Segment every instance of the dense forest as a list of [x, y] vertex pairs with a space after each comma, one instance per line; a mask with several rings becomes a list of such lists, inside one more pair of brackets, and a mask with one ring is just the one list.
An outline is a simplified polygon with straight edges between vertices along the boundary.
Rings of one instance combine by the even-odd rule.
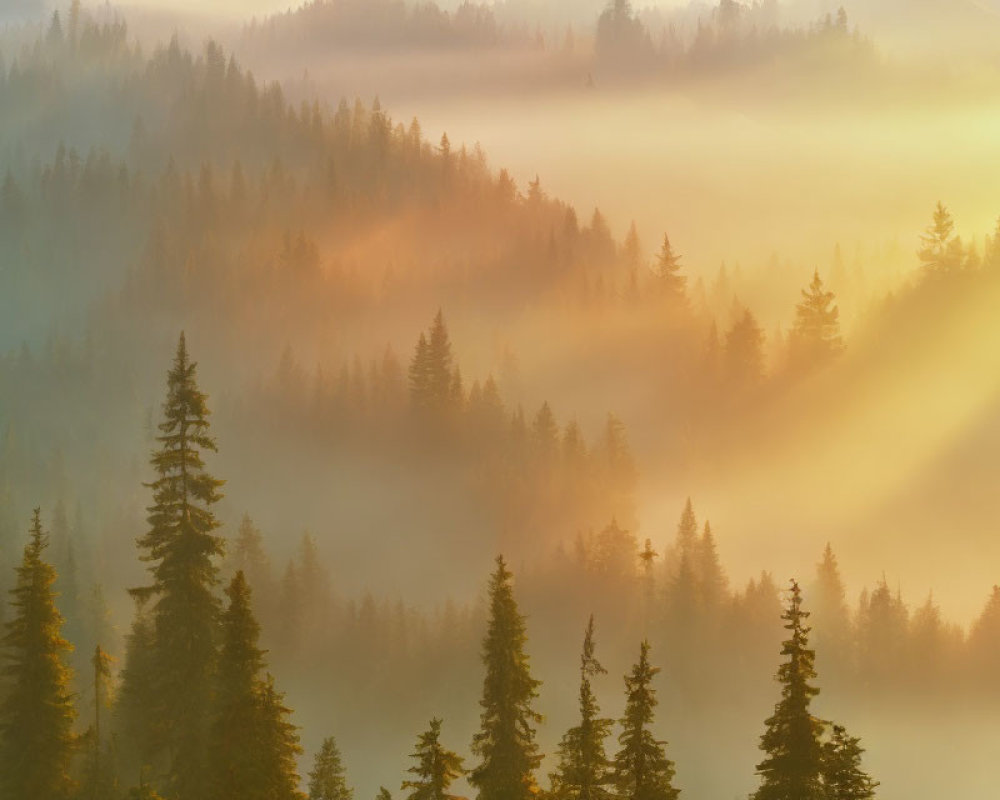
[[489, 800], [668, 800], [683, 795], [842, 800], [875, 797], [899, 798], [921, 779], [899, 752], [914, 730], [941, 737], [995, 709], [1000, 671], [1000, 599], [992, 543], [975, 540], [996, 516], [995, 467], [981, 449], [1000, 438], [993, 334], [1000, 291], [1000, 227], [971, 233], [943, 202], [912, 222], [911, 240], [830, 246], [826, 258], [708, 261], [685, 247], [689, 232], [667, 221], [654, 232], [560, 200], [538, 174], [526, 181], [489, 161], [483, 147], [394, 116], [379, 97], [331, 97], [244, 66], [281, 50], [509, 51], [570, 60], [574, 76], [720, 77], [762, 65], [791, 75], [883, 69], [876, 47], [837, 11], [806, 28], [776, 24], [765, 5], [722, 2], [699, 18], [614, 3], [593, 19], [593, 33], [521, 24], [513, 6], [356, 4], [336, 0], [246, 24], [230, 51], [222, 38], [191, 44], [182, 32], [145, 42], [113, 9], [70, 3], [43, 22], [0, 29], [0, 583], [5, 665], [0, 684], [0, 797], [207, 800], [226, 797], [447, 800], [463, 794]]

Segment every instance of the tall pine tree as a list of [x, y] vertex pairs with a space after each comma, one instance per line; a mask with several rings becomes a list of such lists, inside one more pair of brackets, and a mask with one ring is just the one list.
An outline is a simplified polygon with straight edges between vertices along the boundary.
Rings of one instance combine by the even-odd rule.
[[319, 751], [316, 755], [313, 769], [309, 774], [309, 800], [353, 800], [353, 791], [348, 786], [346, 780], [346, 774], [338, 747], [333, 737], [328, 737], [323, 742]]
[[598, 704], [591, 683], [592, 679], [607, 672], [595, 657], [594, 621], [591, 615], [585, 634], [580, 666], [581, 680], [579, 696], [580, 722], [565, 734], [559, 746], [557, 770], [551, 777], [551, 795], [558, 800], [610, 800], [614, 795], [608, 788], [612, 779], [610, 764], [605, 751], [605, 741], [610, 732], [612, 720], [600, 717]]
[[528, 800], [536, 791], [534, 772], [541, 760], [535, 740], [535, 725], [542, 719], [532, 706], [540, 682], [531, 677], [528, 657], [525, 652], [526, 636], [525, 622], [517, 607], [512, 588], [512, 576], [502, 556], [497, 558], [497, 566], [490, 583], [490, 619], [483, 647], [483, 660], [486, 667], [482, 698], [481, 729], [473, 738], [472, 750], [481, 760], [468, 779], [479, 792], [479, 800]]
[[189, 359], [183, 332], [167, 379], [168, 389], [158, 436], [159, 449], [151, 456], [156, 478], [149, 486], [153, 493], [153, 505], [148, 508], [148, 531], [138, 542], [153, 578], [151, 585], [131, 591], [136, 598], [153, 600], [152, 613], [155, 659], [153, 663], [156, 704], [147, 711], [161, 721], [169, 763], [168, 792], [179, 800], [197, 800], [205, 796], [204, 759], [216, 655], [216, 628], [220, 606], [214, 590], [218, 581], [215, 559], [223, 554], [222, 539], [214, 533], [219, 526], [211, 507], [219, 500], [221, 483], [206, 471], [201, 451], [216, 451], [216, 443], [209, 433], [209, 413], [206, 396], [196, 384], [196, 364]]
[[56, 580], [56, 570], [42, 557], [49, 541], [42, 528], [39, 509], [34, 509], [29, 541], [24, 550], [22, 562], [16, 571], [16, 585], [11, 591], [14, 616], [7, 624], [3, 642], [7, 662], [3, 670], [8, 682], [8, 693], [0, 708], [0, 785], [3, 797], [39, 800], [63, 800], [73, 788], [69, 772], [74, 742], [72, 728], [75, 716], [70, 687], [71, 676], [64, 657], [72, 648], [61, 636], [63, 619], [56, 607], [53, 585]]
[[782, 684], [782, 695], [771, 717], [766, 720], [766, 729], [761, 738], [761, 748], [767, 757], [756, 767], [762, 783], [753, 796], [753, 800], [826, 800], [822, 777], [823, 758], [821, 740], [824, 723], [810, 713], [810, 703], [820, 691], [811, 682], [816, 676], [814, 665], [815, 654], [808, 646], [809, 629], [805, 624], [809, 614], [802, 609], [801, 591], [797, 582], [792, 581], [790, 601], [782, 617], [791, 636], [783, 643], [782, 653], [787, 659], [779, 668], [776, 679]]
[[626, 698], [625, 714], [621, 720], [622, 731], [619, 737], [621, 748], [615, 757], [613, 779], [620, 800], [675, 800], [680, 792], [672, 784], [675, 771], [673, 762], [665, 755], [666, 742], [656, 740], [651, 730], [657, 700], [651, 684], [659, 669], [652, 666], [649, 660], [649, 643], [644, 640], [641, 644], [639, 661], [635, 664], [630, 674], [625, 676]]

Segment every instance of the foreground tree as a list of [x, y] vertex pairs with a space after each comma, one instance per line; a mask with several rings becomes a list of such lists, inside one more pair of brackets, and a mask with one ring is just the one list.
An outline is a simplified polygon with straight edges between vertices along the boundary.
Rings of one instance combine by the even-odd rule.
[[185, 338], [181, 333], [173, 365], [168, 374], [168, 389], [158, 441], [160, 446], [150, 459], [157, 477], [149, 486], [153, 492], [153, 505], [148, 508], [148, 531], [138, 542], [153, 577], [151, 585], [131, 591], [139, 600], [153, 600], [152, 612], [154, 653], [152, 682], [155, 689], [155, 703], [146, 713], [160, 721], [169, 761], [168, 792], [179, 800], [193, 800], [204, 796], [204, 755], [211, 703], [216, 652], [215, 631], [220, 607], [214, 591], [217, 581], [217, 567], [214, 559], [222, 555], [222, 539], [213, 532], [220, 526], [211, 509], [220, 498], [221, 483], [206, 471], [201, 451], [216, 451], [215, 441], [209, 434], [207, 398], [196, 385], [196, 365], [188, 357]]
[[250, 607], [250, 590], [243, 573], [238, 571], [227, 589], [229, 605], [223, 618], [215, 706], [216, 710], [209, 737], [209, 796], [215, 800], [293, 800], [298, 797], [295, 760], [300, 751], [294, 727], [287, 720], [288, 711], [283, 707], [281, 696], [274, 690], [270, 677], [263, 677], [264, 653], [258, 646], [260, 629]]
[[761, 748], [767, 756], [756, 768], [762, 783], [753, 796], [753, 800], [827, 800], [822, 778], [823, 754], [821, 740], [824, 723], [810, 713], [810, 703], [820, 691], [810, 683], [816, 676], [814, 666], [815, 654], [808, 646], [809, 628], [804, 624], [809, 614], [802, 609], [801, 591], [797, 582], [792, 581], [790, 602], [782, 616], [790, 635], [781, 648], [786, 660], [779, 668], [776, 679], [782, 684], [782, 695], [771, 717], [766, 720], [766, 729], [761, 738]]
[[418, 762], [407, 771], [415, 776], [415, 780], [404, 781], [401, 788], [410, 790], [406, 800], [457, 800], [457, 796], [447, 793], [454, 780], [463, 774], [462, 758], [455, 753], [443, 747], [440, 741], [441, 719], [433, 718], [430, 723], [428, 730], [419, 736], [416, 751], [410, 756]]
[[502, 556], [497, 558], [497, 566], [490, 583], [490, 618], [483, 649], [483, 658], [486, 669], [482, 699], [481, 730], [474, 736], [472, 750], [482, 761], [470, 774], [470, 783], [479, 790], [479, 800], [526, 800], [534, 795], [536, 788], [534, 773], [541, 760], [535, 740], [535, 726], [541, 719], [532, 706], [540, 682], [531, 677], [528, 658], [525, 652], [526, 636], [525, 622], [517, 607], [512, 588], [512, 576]]
[[591, 685], [591, 679], [607, 672], [594, 656], [594, 621], [591, 615], [585, 634], [580, 668], [581, 680], [579, 697], [580, 713], [580, 723], [565, 734], [559, 746], [557, 770], [551, 777], [551, 795], [559, 800], [609, 800], [614, 796], [608, 787], [612, 781], [611, 766], [605, 751], [605, 741], [610, 731], [612, 720], [600, 717], [596, 698]]
[[831, 739], [822, 746], [822, 773], [826, 794], [826, 800], [873, 800], [878, 784], [861, 767], [861, 760], [864, 751], [858, 738], [849, 736], [843, 726], [834, 725]]
[[69, 772], [74, 742], [72, 727], [75, 716], [70, 689], [70, 673], [63, 658], [72, 648], [61, 636], [62, 618], [55, 605], [55, 569], [42, 557], [49, 541], [41, 526], [40, 509], [34, 509], [29, 541], [25, 548], [21, 564], [16, 571], [16, 586], [11, 590], [14, 618], [7, 623], [3, 644], [7, 662], [4, 671], [9, 689], [0, 710], [0, 786], [3, 797], [39, 800], [63, 800], [73, 788]]
[[309, 775], [309, 800], [352, 800], [353, 792], [346, 783], [346, 774], [339, 750], [333, 737], [328, 737], [323, 742], [320, 750], [316, 755], [313, 769]]
[[673, 787], [674, 765], [665, 752], [666, 742], [656, 740], [650, 729], [654, 718], [654, 710], [658, 702], [651, 684], [659, 669], [650, 665], [648, 641], [642, 641], [639, 660], [625, 679], [627, 700], [625, 714], [621, 720], [622, 732], [619, 737], [621, 748], [614, 760], [614, 783], [620, 800], [675, 800], [679, 795], [679, 790]]

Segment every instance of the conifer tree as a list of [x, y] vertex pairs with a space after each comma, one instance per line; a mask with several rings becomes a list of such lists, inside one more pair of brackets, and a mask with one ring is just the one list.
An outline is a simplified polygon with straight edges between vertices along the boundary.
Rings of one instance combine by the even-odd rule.
[[787, 659], [779, 668], [776, 679], [782, 684], [782, 695], [771, 717], [766, 720], [766, 729], [761, 738], [761, 748], [767, 756], [756, 768], [762, 783], [753, 796], [753, 800], [826, 800], [822, 779], [822, 748], [820, 740], [825, 724], [810, 713], [810, 703], [819, 691], [811, 682], [816, 676], [814, 668], [814, 652], [808, 648], [809, 629], [805, 623], [809, 615], [802, 607], [801, 591], [797, 582], [792, 581], [790, 601], [782, 616], [790, 636], [783, 644], [782, 653]]
[[670, 303], [680, 305], [686, 301], [686, 288], [687, 278], [681, 274], [681, 257], [674, 252], [668, 235], [664, 234], [663, 244], [657, 258], [655, 272], [659, 289], [661, 293]]
[[376, 800], [392, 800], [392, 795], [390, 791], [384, 786], [380, 786], [379, 790], [376, 794]]
[[666, 742], [656, 740], [651, 730], [657, 700], [651, 684], [659, 669], [652, 666], [649, 660], [649, 643], [643, 640], [640, 650], [640, 657], [629, 675], [625, 675], [626, 699], [626, 711], [621, 721], [622, 731], [619, 737], [621, 748], [615, 757], [613, 779], [620, 800], [675, 800], [680, 793], [672, 784], [675, 771], [673, 763], [665, 754]]
[[147, 712], [161, 721], [168, 756], [170, 793], [180, 800], [194, 800], [204, 795], [204, 754], [216, 651], [215, 634], [219, 605], [214, 590], [217, 583], [217, 567], [214, 559], [222, 554], [222, 539], [213, 532], [220, 526], [211, 508], [220, 498], [221, 483], [206, 471], [201, 451], [216, 451], [216, 443], [209, 433], [207, 398], [196, 385], [196, 364], [189, 359], [183, 332], [167, 380], [168, 388], [158, 442], [160, 446], [150, 459], [157, 477], [149, 486], [153, 492], [153, 505], [148, 508], [148, 532], [137, 541], [154, 580], [147, 586], [131, 591], [139, 599], [152, 601], [155, 703]]
[[835, 678], [843, 678], [849, 665], [852, 643], [850, 614], [846, 601], [845, 589], [835, 554], [829, 542], [824, 550], [822, 559], [817, 568], [815, 583], [811, 591], [815, 636], [818, 647], [818, 660], [828, 681], [828, 670]]
[[215, 711], [209, 738], [209, 796], [215, 800], [291, 800], [298, 797], [296, 790], [295, 757], [300, 751], [295, 730], [287, 721], [287, 713], [269, 678], [262, 677], [265, 652], [258, 647], [260, 629], [250, 607], [251, 592], [242, 571], [236, 573], [226, 591], [230, 603], [222, 618], [222, 640], [218, 663]]
[[731, 385], [742, 388], [750, 388], [760, 383], [764, 373], [764, 356], [763, 352], [764, 334], [754, 316], [749, 309], [745, 309], [725, 336], [724, 362], [726, 377]]
[[338, 747], [333, 737], [328, 737], [323, 742], [321, 748], [316, 756], [313, 769], [309, 774], [309, 800], [353, 800], [353, 790], [348, 787], [346, 781], [346, 774]]
[[939, 202], [934, 210], [932, 222], [921, 238], [920, 260], [925, 271], [931, 274], [944, 274], [958, 269], [963, 262], [963, 251], [960, 239], [954, 235], [954, 221], [951, 214], [945, 206]]
[[849, 736], [843, 726], [834, 724], [831, 739], [822, 745], [822, 774], [826, 793], [825, 800], [873, 800], [878, 784], [861, 767], [861, 760], [864, 751], [858, 738]]
[[0, 708], [0, 788], [4, 797], [38, 800], [60, 800], [68, 795], [73, 786], [69, 773], [74, 741], [72, 729], [75, 713], [69, 687], [71, 679], [64, 657], [72, 648], [61, 636], [63, 620], [56, 607], [53, 586], [56, 580], [56, 571], [43, 557], [49, 541], [41, 526], [40, 510], [35, 508], [32, 518], [29, 541], [24, 549], [22, 562], [16, 571], [16, 585], [11, 591], [14, 616], [7, 624], [3, 643], [7, 663], [3, 671], [8, 683], [8, 693]]
[[161, 721], [149, 710], [156, 707], [158, 700], [154, 676], [156, 663], [155, 634], [152, 618], [143, 601], [138, 601], [130, 632], [126, 637], [124, 665], [121, 677], [121, 686], [115, 706], [115, 722], [122, 734], [122, 763], [134, 767], [142, 774], [157, 761], [157, 756], [164, 750], [164, 737]]
[[94, 704], [94, 722], [87, 734], [88, 742], [88, 752], [79, 796], [81, 800], [105, 800], [116, 795], [118, 788], [114, 770], [113, 759], [114, 752], [110, 740], [106, 741], [104, 730], [102, 712], [110, 706], [111, 658], [98, 644], [92, 657]]
[[525, 620], [519, 611], [513, 594], [511, 573], [500, 555], [489, 588], [490, 614], [488, 628], [483, 647], [483, 660], [486, 667], [482, 698], [481, 729], [473, 738], [472, 750], [482, 760], [469, 776], [470, 783], [479, 790], [479, 800], [528, 800], [536, 791], [534, 772], [541, 760], [535, 740], [535, 725], [542, 719], [532, 706], [540, 683], [530, 675], [529, 660], [524, 650], [526, 642]]
[[834, 303], [834, 292], [826, 290], [817, 270], [808, 288], [801, 291], [802, 300], [796, 307], [796, 317], [791, 334], [789, 357], [794, 367], [805, 367], [828, 362], [845, 348], [840, 334], [839, 309]]
[[410, 790], [406, 800], [457, 800], [456, 796], [447, 793], [454, 780], [463, 774], [462, 758], [455, 753], [443, 747], [440, 741], [441, 719], [435, 717], [430, 723], [428, 730], [419, 736], [416, 749], [411, 756], [417, 763], [407, 770], [416, 778], [402, 782], [401, 789]]
[[589, 620], [584, 639], [580, 670], [581, 680], [579, 696], [580, 722], [564, 735], [559, 747], [556, 773], [550, 776], [552, 797], [558, 800], [610, 800], [614, 795], [608, 788], [612, 779], [610, 764], [605, 751], [605, 741], [610, 732], [612, 720], [600, 717], [598, 704], [591, 685], [591, 679], [607, 672], [595, 657], [594, 620], [592, 615]]

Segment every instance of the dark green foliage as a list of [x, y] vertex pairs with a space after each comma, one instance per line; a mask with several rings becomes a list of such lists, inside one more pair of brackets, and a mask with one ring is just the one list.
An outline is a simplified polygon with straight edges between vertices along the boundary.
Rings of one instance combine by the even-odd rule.
[[68, 796], [73, 787], [68, 771], [75, 741], [72, 730], [75, 713], [69, 686], [72, 678], [64, 660], [71, 647], [61, 636], [63, 620], [56, 607], [53, 585], [56, 580], [56, 571], [43, 557], [49, 539], [42, 529], [39, 509], [34, 509], [29, 540], [18, 568], [16, 586], [11, 590], [13, 617], [7, 624], [3, 643], [6, 659], [4, 671], [10, 689], [0, 708], [0, 783], [5, 797], [38, 800], [60, 800]]
[[313, 769], [309, 774], [309, 800], [353, 800], [353, 790], [346, 784], [346, 774], [337, 745], [333, 737], [328, 737], [323, 742], [320, 750], [316, 755]]
[[472, 750], [481, 760], [469, 776], [470, 783], [478, 790], [480, 800], [526, 800], [536, 792], [534, 772], [541, 760], [535, 740], [535, 726], [542, 718], [533, 708], [539, 684], [531, 675], [525, 647], [527, 638], [524, 618], [519, 612], [512, 590], [512, 575], [501, 555], [491, 579], [489, 591], [490, 604], [488, 629], [483, 645], [482, 657], [486, 668], [482, 697], [481, 730], [474, 736]]
[[259, 627], [250, 607], [250, 589], [242, 572], [237, 572], [227, 589], [229, 604], [223, 616], [215, 698], [215, 712], [209, 736], [209, 797], [213, 800], [293, 800], [299, 796], [296, 789], [295, 759], [300, 750], [294, 727], [287, 720], [288, 713], [269, 676], [263, 678], [264, 652], [258, 647]]
[[452, 782], [463, 774], [462, 758], [452, 751], [446, 749], [440, 742], [441, 719], [435, 718], [430, 721], [429, 729], [419, 736], [416, 749], [411, 756], [417, 763], [407, 770], [416, 777], [403, 782], [401, 789], [410, 790], [406, 800], [457, 800], [456, 796], [448, 794]]
[[620, 800], [673, 800], [679, 796], [679, 790], [673, 787], [674, 765], [665, 752], [666, 742], [657, 740], [651, 731], [657, 699], [651, 684], [659, 669], [649, 664], [649, 643], [643, 640], [640, 650], [640, 657], [630, 674], [625, 676], [626, 698], [625, 714], [621, 720], [622, 731], [619, 737], [620, 750], [615, 757], [613, 779]]
[[148, 532], [137, 541], [154, 577], [151, 585], [131, 591], [139, 599], [153, 599], [155, 705], [146, 712], [161, 720], [164, 742], [171, 759], [169, 779], [172, 794], [181, 800], [193, 800], [204, 796], [203, 757], [211, 702], [218, 600], [214, 592], [218, 572], [214, 559], [222, 554], [222, 539], [213, 532], [220, 526], [211, 509], [220, 498], [221, 482], [207, 472], [200, 453], [217, 449], [209, 433], [207, 396], [199, 390], [195, 378], [197, 365], [189, 360], [184, 337], [181, 333], [173, 366], [168, 375], [168, 390], [157, 440], [160, 446], [150, 459], [158, 477], [150, 484], [154, 502], [148, 509]]
[[822, 776], [826, 792], [825, 800], [873, 800], [878, 783], [861, 769], [861, 760], [864, 751], [858, 738], [849, 736], [843, 726], [833, 725], [831, 740], [822, 745]]
[[767, 757], [756, 767], [762, 783], [753, 796], [754, 800], [825, 800], [826, 796], [822, 781], [823, 752], [820, 740], [825, 724], [810, 713], [810, 703], [820, 691], [810, 683], [816, 676], [814, 665], [815, 653], [808, 648], [809, 628], [804, 624], [809, 614], [802, 609], [802, 596], [798, 584], [792, 580], [790, 601], [782, 616], [790, 635], [783, 644], [782, 653], [787, 659], [779, 668], [776, 679], [782, 684], [782, 695], [771, 717], [766, 720], [766, 729], [760, 745]]
[[551, 796], [560, 800], [610, 800], [614, 795], [609, 787], [613, 779], [610, 762], [606, 756], [605, 745], [613, 721], [599, 716], [600, 711], [591, 684], [592, 679], [606, 672], [594, 655], [594, 621], [591, 615], [585, 634], [580, 667], [581, 680], [579, 696], [580, 722], [564, 735], [559, 746], [556, 772], [551, 775]]

